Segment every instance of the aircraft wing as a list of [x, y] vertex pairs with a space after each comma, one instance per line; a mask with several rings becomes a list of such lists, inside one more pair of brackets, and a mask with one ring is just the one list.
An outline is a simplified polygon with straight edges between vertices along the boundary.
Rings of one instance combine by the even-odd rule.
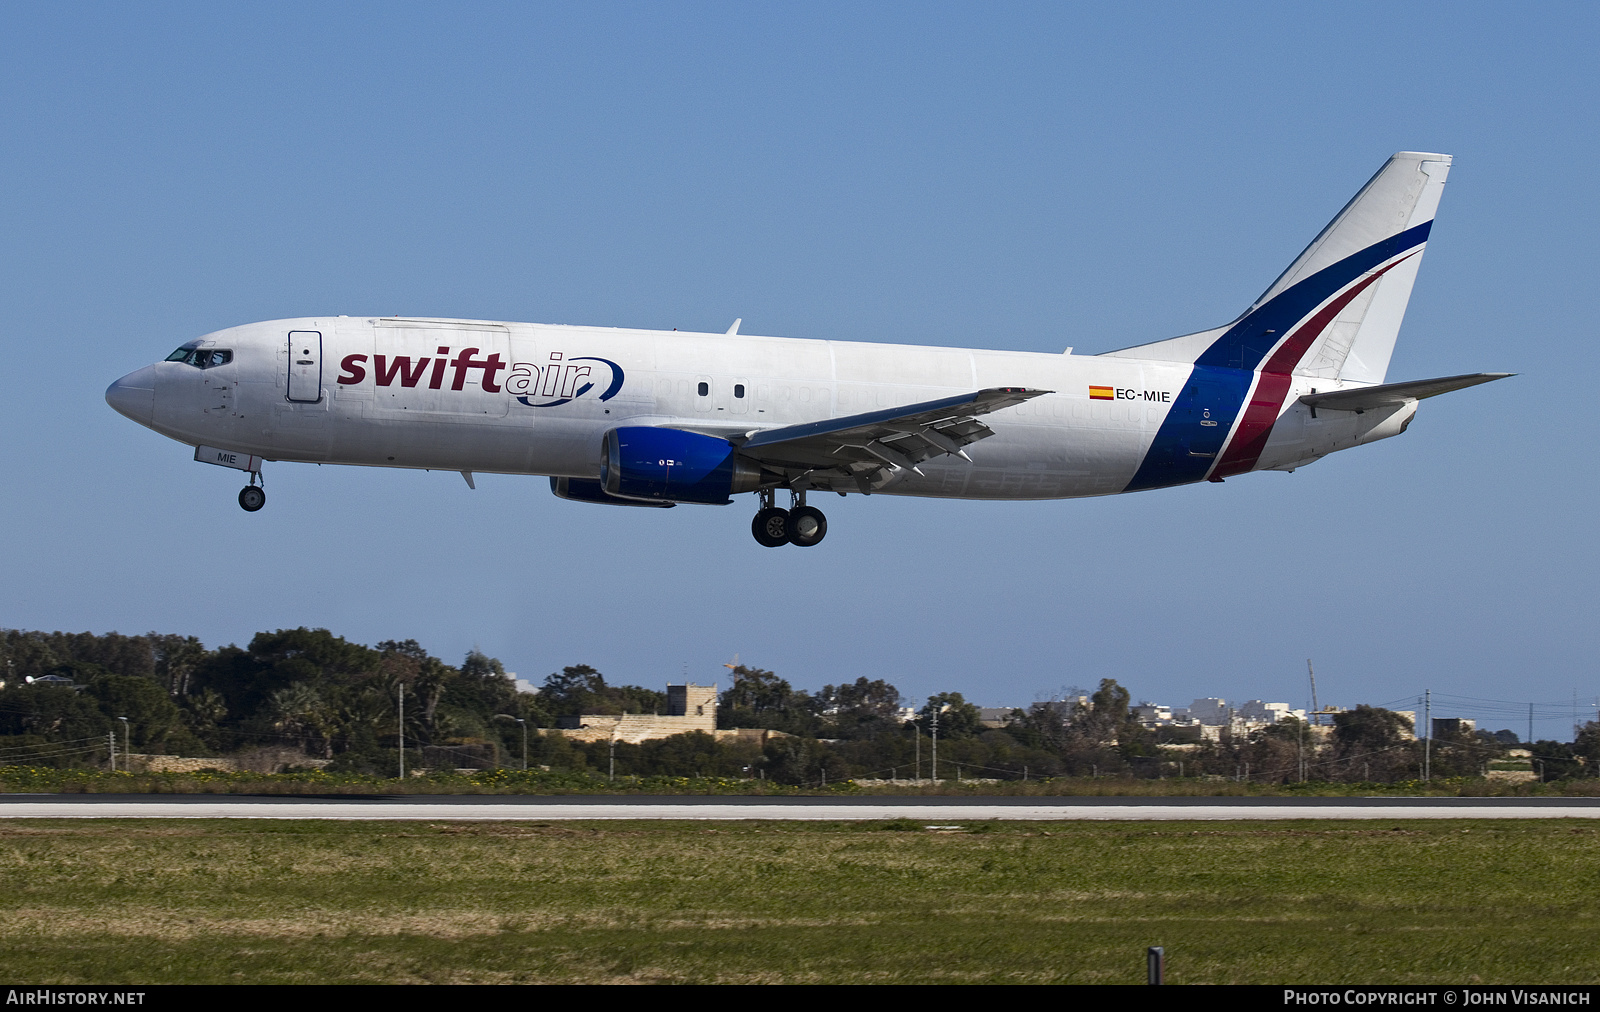
[[1424, 380], [1410, 381], [1321, 393], [1314, 393], [1302, 396], [1299, 400], [1314, 409], [1348, 410], [1357, 412], [1402, 404], [1408, 400], [1418, 400], [1511, 376], [1513, 373], [1477, 373]]
[[783, 472], [802, 486], [831, 489], [840, 484], [853, 491], [870, 492], [909, 472], [918, 471], [917, 464], [935, 456], [951, 454], [968, 459], [964, 447], [995, 433], [978, 417], [1053, 391], [1015, 387], [1002, 387], [870, 412], [752, 432], [739, 446], [739, 452], [769, 470]]

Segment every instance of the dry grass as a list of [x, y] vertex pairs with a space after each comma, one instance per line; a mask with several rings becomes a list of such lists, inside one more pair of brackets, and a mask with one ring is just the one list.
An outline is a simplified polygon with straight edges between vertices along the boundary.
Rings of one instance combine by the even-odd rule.
[[0, 823], [0, 972], [27, 983], [561, 982], [1139, 982], [1146, 945], [1165, 944], [1173, 982], [1588, 982], [1596, 973], [1600, 832], [1560, 821], [1240, 824], [969, 824], [974, 832], [938, 833], [872, 823], [575, 823], [101, 822]]

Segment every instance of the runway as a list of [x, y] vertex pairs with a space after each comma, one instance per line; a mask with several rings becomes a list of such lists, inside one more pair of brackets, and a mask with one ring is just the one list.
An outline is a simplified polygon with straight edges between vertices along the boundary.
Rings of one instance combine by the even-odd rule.
[[1148, 821], [1456, 819], [1600, 818], [1600, 798], [1233, 798], [843, 797], [533, 796], [331, 796], [309, 797], [209, 795], [0, 795], [0, 819], [75, 818], [418, 820], [436, 821], [727, 820], [835, 821], [909, 819], [935, 824], [988, 820], [1039, 821]]

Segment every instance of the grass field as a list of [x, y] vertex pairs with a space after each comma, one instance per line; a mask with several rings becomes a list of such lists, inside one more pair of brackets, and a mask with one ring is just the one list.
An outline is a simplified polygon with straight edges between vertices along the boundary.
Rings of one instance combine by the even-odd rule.
[[915, 823], [443, 823], [19, 820], [0, 823], [0, 975], [14, 983], [786, 982], [1143, 983], [1145, 947], [1166, 945], [1169, 983], [1590, 983], [1600, 967], [1600, 831], [1571, 821], [1200, 823], [966, 823], [963, 831], [930, 831]]

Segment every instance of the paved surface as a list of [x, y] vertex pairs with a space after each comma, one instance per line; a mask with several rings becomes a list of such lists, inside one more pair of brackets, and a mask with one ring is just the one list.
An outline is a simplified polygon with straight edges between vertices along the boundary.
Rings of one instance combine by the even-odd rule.
[[837, 821], [909, 818], [934, 823], [970, 820], [1225, 820], [1473, 818], [1600, 818], [1600, 798], [1070, 798], [968, 797], [944, 798], [848, 797], [807, 797], [479, 796], [335, 796], [303, 797], [215, 795], [31, 795], [0, 795], [0, 818], [234, 818], [384, 820], [593, 820], [600, 819], [785, 820]]

